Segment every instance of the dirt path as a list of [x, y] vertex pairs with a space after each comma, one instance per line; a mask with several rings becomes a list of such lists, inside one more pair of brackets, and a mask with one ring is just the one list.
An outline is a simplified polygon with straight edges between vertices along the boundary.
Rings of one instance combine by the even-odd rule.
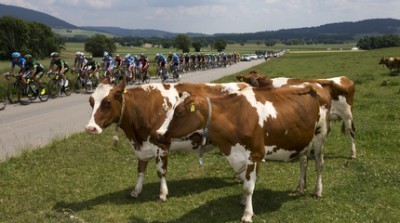
[[[6, 109], [0, 112], [0, 161], [3, 161], [10, 157], [20, 154], [24, 150], [30, 150], [47, 144], [56, 138], [62, 138], [74, 133], [81, 132], [84, 130], [84, 126], [88, 121], [91, 111], [88, 101], [89, 95], [73, 94], [71, 96], [52, 99], [44, 103], [36, 102], [27, 106], [15, 105], [7, 105]], [[255, 60], [248, 62], [241, 62], [228, 67], [204, 71], [187, 73], [182, 76], [181, 82], [203, 83], [212, 81], [220, 78], [249, 68], [264, 62], [266, 60]], [[152, 80], [151, 83], [159, 83], [161, 80]]]

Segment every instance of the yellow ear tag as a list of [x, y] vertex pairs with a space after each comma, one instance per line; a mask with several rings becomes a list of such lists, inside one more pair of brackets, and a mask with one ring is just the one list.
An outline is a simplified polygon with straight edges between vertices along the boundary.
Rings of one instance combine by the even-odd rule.
[[192, 104], [191, 103], [190, 112], [194, 112], [195, 110], [195, 106], [196, 105]]
[[123, 92], [124, 94], [127, 93], [127, 89], [125, 87]]

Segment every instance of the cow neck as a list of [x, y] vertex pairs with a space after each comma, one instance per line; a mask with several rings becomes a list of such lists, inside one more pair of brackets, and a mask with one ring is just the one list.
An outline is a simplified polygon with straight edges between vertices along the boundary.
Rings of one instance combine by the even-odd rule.
[[202, 133], [203, 139], [202, 138], [202, 143], [200, 148], [199, 159], [199, 164], [202, 165], [203, 163], [203, 157], [205, 150], [205, 148], [208, 136], [209, 130], [210, 129], [208, 129], [211, 122], [212, 112], [212, 108], [211, 103], [209, 97], [206, 97], [206, 99], [208, 106], [208, 118], [205, 126]]
[[122, 95], [121, 93], [122, 97], [122, 103], [120, 117], [117, 123], [116, 122], [116, 126], [113, 139], [114, 141], [114, 145], [117, 145], [119, 141], [118, 135], [117, 135], [119, 127], [120, 127], [123, 117], [125, 108], [125, 97], [124, 95], [126, 90], [124, 88]]

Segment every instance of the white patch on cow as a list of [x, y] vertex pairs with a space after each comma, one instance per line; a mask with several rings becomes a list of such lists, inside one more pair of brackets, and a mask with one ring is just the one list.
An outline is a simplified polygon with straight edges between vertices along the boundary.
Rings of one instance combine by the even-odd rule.
[[207, 86], [215, 87], [216, 86], [223, 86], [223, 89], [222, 87], [221, 92], [233, 92], [241, 90], [241, 89], [238, 84], [239, 83], [235, 83], [233, 82], [231, 83], [216, 84], [210, 83], [206, 83]]
[[229, 156], [226, 156], [226, 158], [237, 175], [245, 171], [247, 163], [249, 159], [250, 155], [250, 151], [245, 149], [242, 145], [238, 144], [235, 144], [231, 149]]
[[289, 151], [284, 149], [278, 148], [280, 149], [274, 149], [278, 147], [276, 146], [265, 146], [265, 155], [264, 159], [270, 160], [283, 161], [288, 161], [292, 160], [291, 155], [295, 153], [295, 151]]
[[263, 104], [257, 101], [255, 95], [255, 94], [252, 88], [247, 88], [239, 92], [237, 92], [238, 95], [242, 95], [245, 96], [250, 105], [256, 109], [259, 119], [258, 124], [262, 127], [267, 120], [268, 118], [272, 118], [276, 119], [278, 114], [275, 108], [272, 103], [272, 102], [267, 101]]
[[342, 96], [340, 96], [339, 95], [338, 100], [332, 100], [332, 105], [330, 113], [331, 113], [331, 116], [330, 116], [332, 120], [338, 120], [340, 116], [340, 119], [345, 120], [352, 119], [352, 116], [351, 107], [347, 102], [346, 97]]
[[272, 79], [272, 83], [275, 88], [279, 88], [283, 86], [289, 84], [287, 83], [289, 79], [289, 78], [280, 77], [278, 78], [274, 78]]
[[148, 161], [156, 157], [158, 150], [160, 150], [161, 149], [157, 146], [156, 146], [148, 141], [143, 142], [143, 144], [141, 148], [135, 148], [134, 145], [133, 141], [131, 141], [132, 148], [134, 152], [138, 159], [145, 161]]
[[94, 103], [92, 112], [91, 117], [88, 124], [87, 123], [86, 128], [93, 128], [93, 126], [96, 130], [95, 134], [96, 133], [99, 134], [102, 132], [102, 128], [95, 122], [94, 117], [97, 111], [100, 106], [101, 102], [104, 98], [108, 96], [113, 87], [111, 85], [105, 84], [100, 84], [96, 89], [94, 93], [91, 95], [94, 100]]
[[190, 94], [186, 92], [183, 92], [182, 96], [179, 98], [177, 102], [173, 103], [173, 107], [167, 110], [166, 118], [163, 123], [161, 127], [157, 130], [157, 134], [159, 134], [164, 135], [165, 133], [168, 129], [169, 125], [172, 120], [174, 113], [175, 107], [184, 102], [185, 98], [186, 98], [191, 95]]
[[336, 77], [332, 78], [326, 79], [332, 81], [337, 84], [340, 85], [341, 85], [341, 79], [343, 78], [339, 77]]

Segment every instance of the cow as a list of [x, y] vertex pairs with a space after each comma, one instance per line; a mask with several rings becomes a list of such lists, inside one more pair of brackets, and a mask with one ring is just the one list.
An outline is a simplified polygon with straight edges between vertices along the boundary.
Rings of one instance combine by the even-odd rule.
[[351, 149], [349, 159], [356, 159], [355, 127], [354, 126], [352, 110], [355, 90], [355, 85], [353, 81], [347, 77], [343, 76], [326, 79], [309, 79], [287, 78], [283, 77], [273, 78], [269, 78], [264, 75], [260, 74], [255, 71], [251, 71], [248, 75], [237, 75], [235, 79], [249, 84], [255, 87], [262, 87], [277, 88], [291, 86], [302, 86], [309, 83], [320, 84], [326, 84], [328, 80], [334, 82], [329, 85], [329, 91], [331, 95], [331, 100], [330, 120], [334, 121], [343, 120], [342, 131], [344, 133], [348, 132], [351, 142]]
[[400, 72], [400, 58], [398, 57], [392, 57], [386, 58], [382, 57], [379, 63], [381, 65], [386, 65], [386, 66], [389, 70], [390, 74], [392, 71], [392, 69], [396, 69], [397, 67], [397, 72]]
[[138, 179], [130, 196], [134, 198], [138, 197], [142, 190], [145, 172], [147, 164], [151, 159], [156, 158], [157, 168], [157, 173], [161, 180], [160, 193], [158, 197], [159, 201], [165, 201], [168, 193], [168, 189], [166, 181], [168, 152], [176, 150], [192, 150], [199, 152], [212, 149], [211, 144], [202, 149], [201, 143], [204, 138], [198, 134], [194, 134], [184, 139], [177, 141], [172, 141], [170, 147], [166, 144], [160, 144], [156, 139], [156, 131], [161, 125], [166, 117], [166, 112], [179, 100], [179, 93], [186, 91], [194, 92], [197, 94], [206, 96], [211, 95], [224, 94], [250, 86], [248, 84], [242, 83], [210, 84], [191, 84], [187, 83], [167, 84], [149, 84], [134, 88], [126, 89], [124, 81], [114, 87], [106, 83], [101, 83], [90, 97], [89, 101], [92, 108], [92, 113], [89, 121], [85, 128], [87, 133], [94, 134], [101, 134], [103, 129], [114, 123], [118, 124], [116, 129], [121, 128], [130, 142], [134, 152], [138, 160]]
[[212, 143], [219, 148], [243, 183], [243, 194], [242, 203], [245, 207], [241, 220], [245, 222], [251, 222], [253, 214], [252, 197], [255, 186], [257, 170], [263, 158], [275, 160], [289, 161], [300, 157], [300, 178], [296, 191], [300, 194], [304, 193], [306, 178], [307, 154], [313, 148], [316, 158], [317, 180], [314, 195], [321, 198], [322, 192], [323, 146], [327, 133], [329, 108], [321, 108], [320, 99], [313, 85], [302, 88], [279, 88], [275, 89], [250, 87], [237, 92], [222, 96], [214, 97], [207, 97], [195, 96], [188, 93], [183, 94], [179, 102], [174, 106], [173, 111], [168, 113], [168, 117], [157, 132], [160, 143], [174, 138], [184, 137], [200, 130], [204, 131]]

